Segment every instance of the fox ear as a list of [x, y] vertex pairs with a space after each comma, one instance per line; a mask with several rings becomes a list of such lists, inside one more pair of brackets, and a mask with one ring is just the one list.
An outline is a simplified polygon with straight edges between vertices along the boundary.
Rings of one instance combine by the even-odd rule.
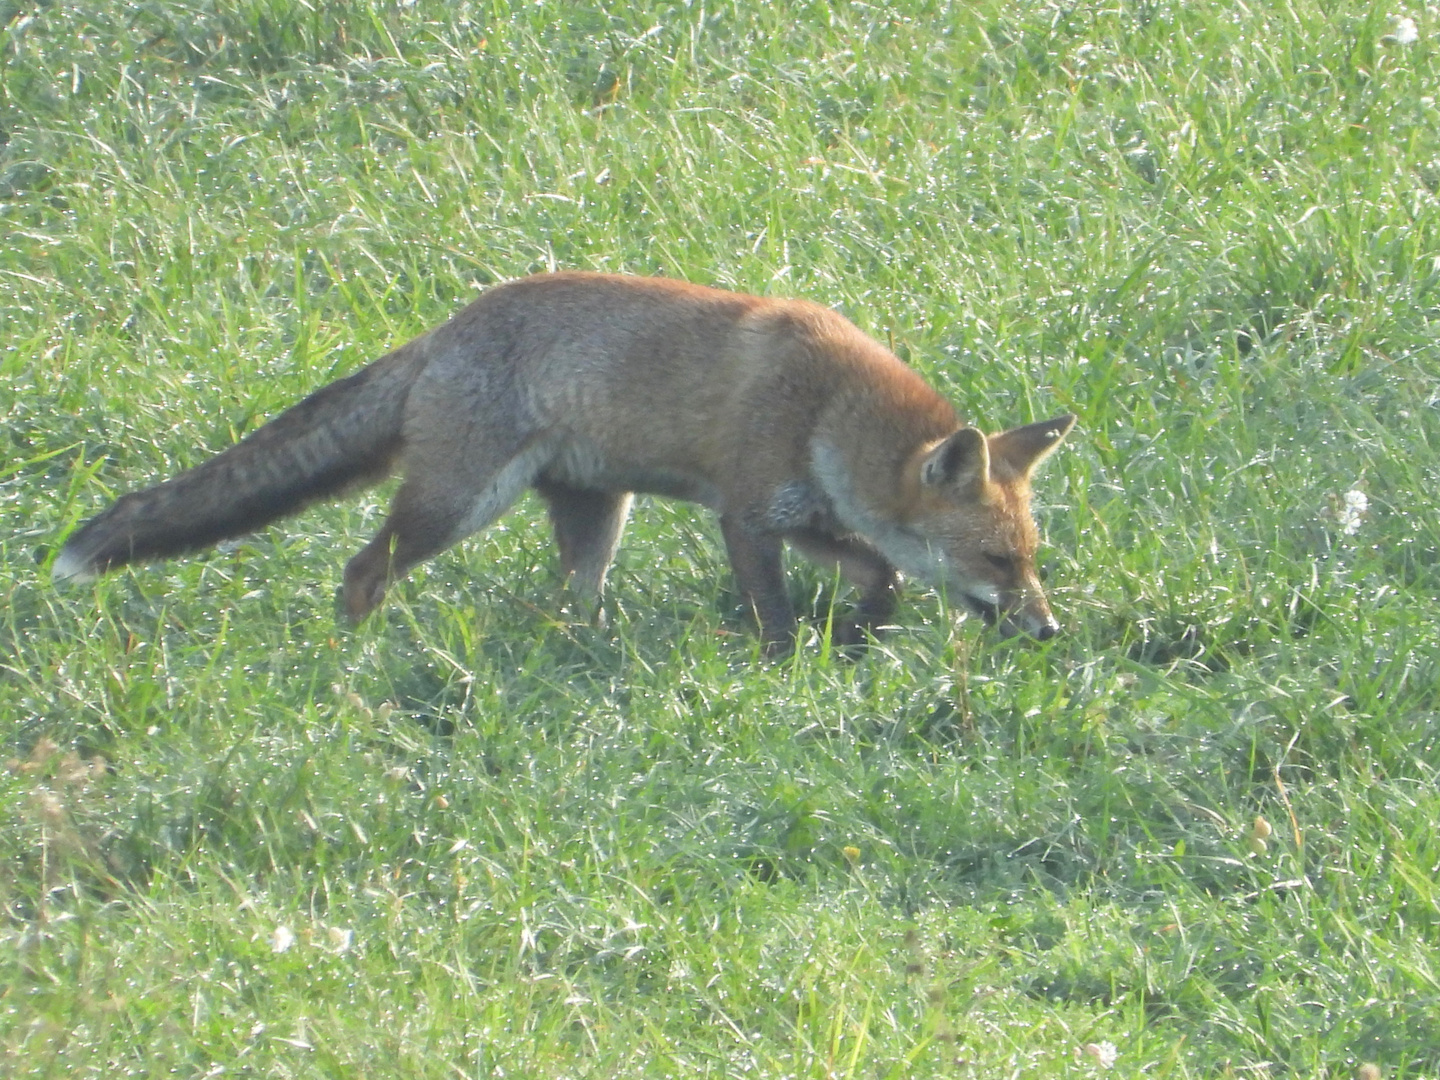
[[1077, 421], [1075, 414], [1066, 414], [1053, 419], [1007, 430], [990, 438], [989, 449], [993, 458], [1004, 463], [1009, 469], [1021, 475], [1028, 475], [1055, 450]]
[[982, 484], [989, 480], [990, 460], [990, 449], [983, 434], [974, 428], [962, 428], [944, 440], [926, 455], [921, 464], [920, 478], [923, 485], [931, 487], [948, 487], [969, 484]]

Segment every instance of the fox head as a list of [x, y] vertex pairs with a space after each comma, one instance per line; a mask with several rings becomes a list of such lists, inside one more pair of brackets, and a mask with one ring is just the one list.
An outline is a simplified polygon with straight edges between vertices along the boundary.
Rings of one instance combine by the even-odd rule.
[[1044, 641], [1060, 631], [1041, 586], [1035, 559], [1039, 536], [1030, 511], [1030, 476], [1072, 428], [1077, 418], [1071, 414], [986, 436], [974, 428], [962, 428], [946, 438], [919, 449], [907, 471], [908, 532], [922, 541], [926, 549], [919, 575], [959, 596], [968, 608], [1007, 635], [1026, 633]]

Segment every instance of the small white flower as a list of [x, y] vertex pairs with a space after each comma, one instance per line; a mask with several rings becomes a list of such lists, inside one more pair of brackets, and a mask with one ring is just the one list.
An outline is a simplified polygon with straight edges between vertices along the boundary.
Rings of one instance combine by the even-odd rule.
[[294, 944], [296, 939], [293, 930], [283, 925], [276, 927], [271, 936], [271, 948], [276, 953], [282, 953], [288, 951]]
[[1380, 38], [1382, 42], [1400, 45], [1407, 45], [1415, 43], [1419, 38], [1418, 26], [1413, 19], [1407, 16], [1390, 16], [1390, 30]]
[[1112, 1068], [1118, 1056], [1118, 1051], [1114, 1044], [1108, 1041], [1103, 1041], [1098, 1043], [1087, 1043], [1082, 1047], [1083, 1053], [1102, 1069]]
[[1368, 499], [1364, 492], [1357, 490], [1349, 490], [1343, 497], [1343, 506], [1335, 515], [1344, 535], [1356, 535], [1368, 511]]

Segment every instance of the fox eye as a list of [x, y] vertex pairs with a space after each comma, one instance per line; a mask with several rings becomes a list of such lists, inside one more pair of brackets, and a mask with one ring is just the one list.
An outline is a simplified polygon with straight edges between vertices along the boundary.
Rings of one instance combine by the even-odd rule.
[[991, 553], [986, 553], [985, 558], [995, 570], [1008, 573], [1014, 569], [1014, 561], [1012, 557], [1006, 555]]

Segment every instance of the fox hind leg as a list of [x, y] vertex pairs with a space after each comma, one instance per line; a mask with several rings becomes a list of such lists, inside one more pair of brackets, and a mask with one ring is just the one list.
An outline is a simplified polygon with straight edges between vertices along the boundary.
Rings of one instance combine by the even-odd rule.
[[509, 458], [501, 468], [485, 475], [458, 468], [458, 462], [406, 461], [406, 476], [395, 496], [390, 515], [378, 534], [347, 564], [344, 575], [343, 606], [350, 620], [358, 622], [380, 604], [388, 587], [420, 563], [497, 520], [532, 482], [544, 459], [543, 447], [532, 446]]
[[597, 599], [603, 590], [606, 576], [617, 549], [633, 500], [632, 493], [584, 489], [549, 480], [541, 480], [535, 486], [546, 500], [553, 529], [560, 552], [562, 573], [572, 590], [588, 600]]

